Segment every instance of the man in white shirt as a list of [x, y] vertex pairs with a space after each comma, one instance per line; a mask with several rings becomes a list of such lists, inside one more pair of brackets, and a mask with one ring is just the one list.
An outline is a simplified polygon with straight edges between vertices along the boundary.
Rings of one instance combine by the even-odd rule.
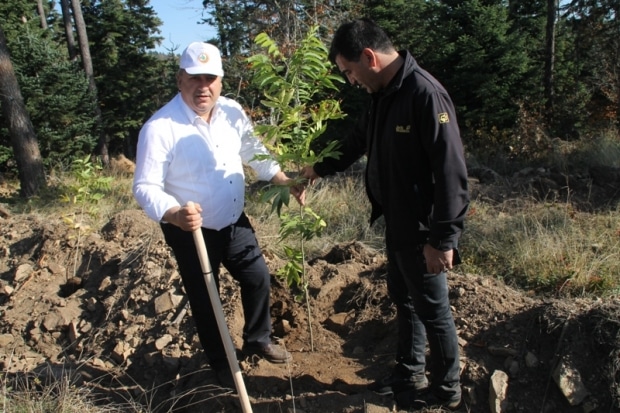
[[292, 194], [303, 204], [303, 198], [274, 160], [254, 160], [256, 155], [269, 153], [254, 135], [251, 121], [238, 103], [221, 95], [223, 70], [219, 50], [211, 44], [194, 41], [182, 53], [177, 79], [179, 93], [148, 120], [140, 131], [133, 188], [135, 198], [150, 218], [160, 223], [166, 241], [175, 255], [203, 349], [221, 384], [234, 389], [234, 384], [204, 279], [192, 232], [201, 227], [216, 283], [221, 263], [239, 283], [245, 319], [242, 351], [247, 355], [257, 355], [275, 363], [285, 363], [291, 361], [291, 354], [271, 341], [270, 295], [270, 274], [250, 223], [243, 211], [245, 186], [243, 162], [253, 168], [259, 179], [281, 185], [290, 185]]

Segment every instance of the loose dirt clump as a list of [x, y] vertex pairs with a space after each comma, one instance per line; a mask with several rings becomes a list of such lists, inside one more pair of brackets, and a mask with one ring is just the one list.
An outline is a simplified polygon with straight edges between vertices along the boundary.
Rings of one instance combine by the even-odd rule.
[[[152, 411], [217, 412], [241, 411], [236, 395], [222, 391], [204, 359], [186, 302], [174, 259], [163, 240], [159, 227], [138, 210], [127, 210], [115, 216], [101, 228], [79, 239], [61, 222], [31, 214], [0, 217], [0, 361], [6, 380], [36, 378], [50, 381], [69, 374], [76, 385], [91, 389], [100, 402], [148, 406]], [[543, 299], [515, 290], [490, 277], [458, 273], [450, 273], [450, 296], [460, 337], [464, 399], [463, 412], [490, 413], [490, 385], [493, 374], [501, 370], [508, 376], [506, 398], [501, 403], [504, 412], [618, 412], [620, 368], [619, 300]], [[335, 245], [328, 253], [307, 263], [311, 312], [274, 274], [272, 293], [273, 333], [294, 356], [293, 362], [285, 366], [239, 357], [245, 384], [254, 412], [397, 412], [391, 397], [382, 397], [368, 391], [365, 385], [390, 372], [395, 350], [395, 310], [387, 297], [385, 256], [357, 242]], [[238, 289], [227, 273], [222, 274], [221, 295], [233, 342], [240, 349], [243, 320]], [[587, 395], [573, 407], [553, 378], [559, 365], [578, 375]], [[283, 263], [272, 254], [265, 254], [273, 275]]]

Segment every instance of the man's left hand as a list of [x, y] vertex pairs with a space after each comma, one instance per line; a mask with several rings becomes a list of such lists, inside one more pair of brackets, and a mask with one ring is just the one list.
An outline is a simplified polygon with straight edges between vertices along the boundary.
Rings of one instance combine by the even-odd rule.
[[443, 251], [436, 249], [429, 244], [424, 245], [423, 253], [426, 261], [427, 269], [428, 273], [437, 274], [453, 269], [453, 261], [454, 251], [452, 250]]

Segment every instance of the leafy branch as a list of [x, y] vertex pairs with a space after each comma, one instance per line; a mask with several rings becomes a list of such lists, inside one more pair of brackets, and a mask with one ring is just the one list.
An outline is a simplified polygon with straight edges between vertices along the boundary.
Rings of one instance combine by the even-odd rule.
[[[344, 82], [341, 77], [332, 73], [332, 66], [327, 57], [328, 52], [318, 35], [318, 26], [310, 30], [297, 49], [291, 51], [287, 56], [265, 32], [258, 35], [254, 41], [266, 52], [252, 56], [248, 60], [253, 71], [253, 83], [262, 90], [264, 96], [261, 102], [264, 111], [261, 116], [265, 121], [256, 125], [255, 129], [272, 155], [283, 169], [295, 171], [299, 175], [304, 166], [313, 164], [329, 157], [338, 158], [338, 141], [331, 141], [317, 151], [313, 144], [326, 130], [328, 121], [343, 118], [339, 102], [330, 96], [338, 89], [336, 85]], [[276, 212], [280, 218], [279, 236], [281, 241], [297, 238], [298, 247], [283, 244], [284, 254], [289, 262], [277, 273], [286, 280], [288, 286], [296, 286], [302, 290], [307, 307], [312, 351], [314, 347], [311, 324], [312, 320], [306, 273], [304, 243], [321, 234], [326, 225], [325, 221], [308, 206], [301, 206], [296, 210], [289, 208], [285, 213], [282, 207], [290, 205], [289, 187], [270, 185], [263, 191], [261, 199], [272, 204], [272, 212]], [[295, 184], [304, 184], [303, 180], [298, 178]], [[262, 160], [268, 156], [257, 156]]]

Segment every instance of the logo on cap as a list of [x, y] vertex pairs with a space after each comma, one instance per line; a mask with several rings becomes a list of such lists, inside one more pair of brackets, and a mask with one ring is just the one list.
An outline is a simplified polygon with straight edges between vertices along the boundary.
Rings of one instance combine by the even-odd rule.
[[197, 58], [199, 59], [197, 60], [204, 64], [208, 62], [209, 61], [209, 57], [206, 53], [202, 52], [204, 53], [200, 53]]

